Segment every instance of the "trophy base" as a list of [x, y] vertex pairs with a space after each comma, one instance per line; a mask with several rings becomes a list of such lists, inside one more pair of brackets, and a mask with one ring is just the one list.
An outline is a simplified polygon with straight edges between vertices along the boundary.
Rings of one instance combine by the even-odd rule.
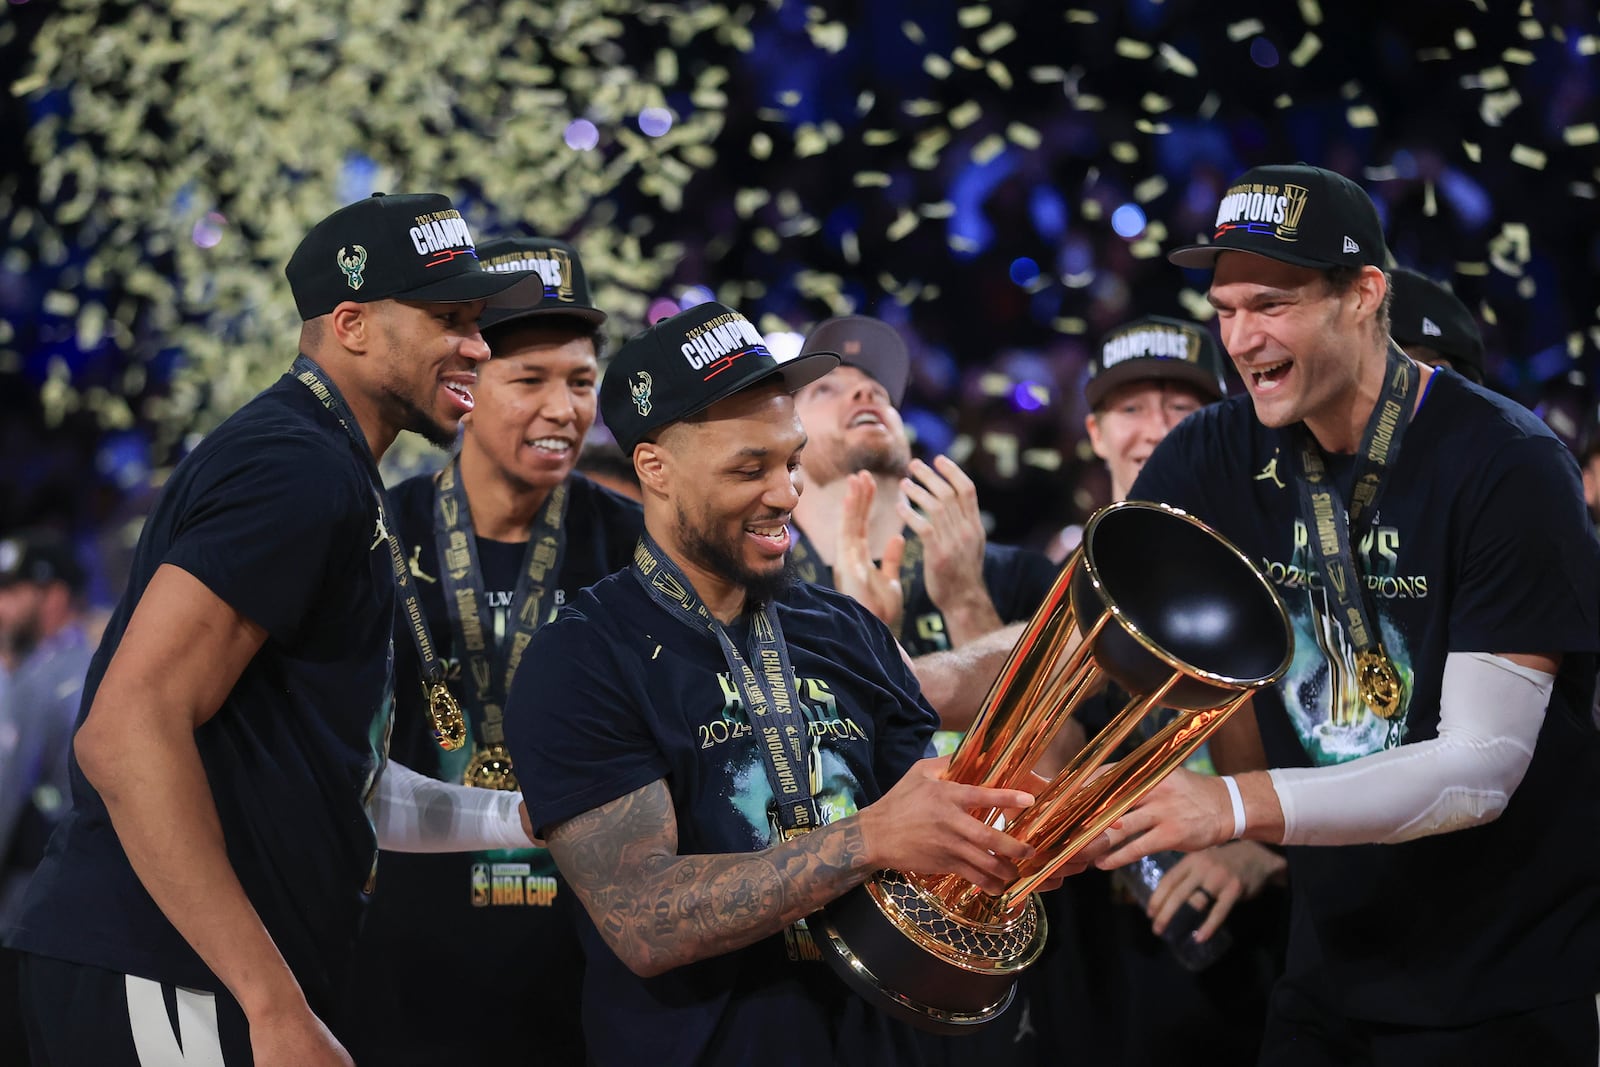
[[899, 872], [886, 871], [841, 897], [808, 922], [823, 957], [853, 989], [887, 1013], [923, 1030], [946, 1034], [971, 1034], [1000, 1016], [1014, 999], [1017, 977], [1039, 956], [1046, 939], [1046, 921], [1036, 898], [1030, 897], [1015, 918], [995, 923], [977, 923], [949, 914], [917, 884]]

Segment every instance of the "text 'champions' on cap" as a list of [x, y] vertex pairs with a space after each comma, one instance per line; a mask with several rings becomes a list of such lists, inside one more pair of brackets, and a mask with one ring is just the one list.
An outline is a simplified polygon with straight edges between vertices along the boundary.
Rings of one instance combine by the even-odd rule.
[[312, 227], [284, 267], [302, 321], [328, 314], [343, 301], [363, 303], [387, 299], [422, 302], [466, 302], [484, 300], [491, 306], [515, 306], [537, 300], [542, 286], [537, 274], [493, 273], [482, 270], [467, 223], [443, 194], [377, 194], [340, 209]]
[[1196, 323], [1159, 316], [1145, 316], [1120, 326], [1104, 336], [1089, 363], [1084, 392], [1090, 410], [1097, 410], [1111, 391], [1127, 383], [1149, 380], [1171, 380], [1191, 386], [1209, 401], [1221, 400], [1225, 393], [1225, 361], [1220, 347], [1210, 331]]
[[1167, 254], [1170, 261], [1182, 267], [1212, 269], [1218, 255], [1225, 251], [1244, 251], [1308, 268], [1384, 266], [1389, 256], [1376, 208], [1362, 187], [1336, 172], [1303, 164], [1254, 167], [1232, 182], [1220, 201], [1211, 242], [1180, 247]]
[[625, 342], [607, 365], [601, 387], [600, 404], [602, 420], [625, 454], [631, 454], [636, 445], [658, 429], [699, 413], [719, 401], [776, 375], [790, 393], [840, 365], [833, 353], [801, 355], [782, 363], [772, 355], [755, 326], [738, 311], [716, 302], [706, 302], [659, 321]]
[[594, 325], [602, 325], [608, 316], [594, 305], [586, 272], [575, 247], [563, 241], [542, 236], [490, 240], [478, 246], [477, 252], [483, 268], [492, 273], [536, 272], [542, 284], [527, 306], [503, 306], [487, 310], [480, 318], [480, 328], [486, 332], [509, 323], [559, 316], [575, 318]]

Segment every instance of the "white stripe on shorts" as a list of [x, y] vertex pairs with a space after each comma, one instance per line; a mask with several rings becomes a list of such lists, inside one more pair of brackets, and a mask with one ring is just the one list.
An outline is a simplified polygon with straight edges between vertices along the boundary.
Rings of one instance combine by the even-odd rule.
[[177, 1034], [173, 1030], [166, 1008], [161, 983], [127, 974], [125, 984], [132, 1039], [141, 1067], [224, 1067], [214, 993], [176, 988]]

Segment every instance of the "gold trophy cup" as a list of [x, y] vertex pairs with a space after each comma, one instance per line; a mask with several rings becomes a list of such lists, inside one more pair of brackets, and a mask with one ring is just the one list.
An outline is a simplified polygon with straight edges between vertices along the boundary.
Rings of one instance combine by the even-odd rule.
[[[995, 1019], [1012, 1002], [1017, 978], [1043, 951], [1047, 926], [1034, 890], [1192, 754], [1250, 695], [1283, 675], [1292, 657], [1292, 633], [1284, 607], [1264, 575], [1232, 543], [1184, 512], [1159, 504], [1126, 501], [1100, 510], [1087, 524], [1083, 538], [1019, 640], [945, 772], [951, 781], [1036, 792], [1036, 803], [1005, 825], [996, 810], [976, 814], [1036, 850], [1013, 884], [996, 897], [961, 878], [885, 870], [831, 904], [810, 921], [823, 956], [850, 985], [884, 1009], [926, 1030], [968, 1033]], [[1040, 791], [1026, 780], [1057, 730], [1109, 677], [1133, 696], [1103, 731]], [[1175, 709], [1181, 714], [1108, 771], [1095, 777], [1096, 770], [1157, 706]]]

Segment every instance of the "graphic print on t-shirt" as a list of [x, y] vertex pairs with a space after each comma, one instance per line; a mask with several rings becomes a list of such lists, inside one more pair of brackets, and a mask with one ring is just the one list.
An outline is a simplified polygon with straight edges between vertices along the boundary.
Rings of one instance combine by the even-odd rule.
[[[752, 732], [738, 687], [725, 671], [716, 675], [723, 699], [719, 710], [696, 729], [701, 751], [717, 759], [717, 750], [728, 744], [722, 759], [722, 776], [728, 784], [727, 801], [746, 826], [755, 848], [772, 844], [768, 811], [774, 797], [761, 752], [751, 740]], [[860, 725], [842, 713], [825, 679], [801, 677], [796, 680], [800, 707], [809, 727], [810, 739], [808, 758], [817, 805], [825, 825], [855, 813], [862, 790], [855, 774], [836, 750], [849, 743], [867, 744], [867, 735]]]
[[1269, 578], [1282, 589], [1295, 636], [1294, 659], [1279, 688], [1294, 728], [1316, 765], [1336, 764], [1400, 745], [1404, 739], [1414, 681], [1412, 654], [1404, 634], [1398, 629], [1386, 605], [1397, 598], [1420, 599], [1428, 595], [1428, 576], [1399, 574], [1400, 530], [1382, 525], [1381, 514], [1353, 547], [1382, 642], [1400, 677], [1402, 686], [1401, 714], [1388, 721], [1372, 712], [1360, 697], [1355, 671], [1355, 649], [1337, 615], [1337, 606], [1322, 588], [1304, 522], [1293, 519], [1293, 551], [1289, 561], [1263, 560]]

